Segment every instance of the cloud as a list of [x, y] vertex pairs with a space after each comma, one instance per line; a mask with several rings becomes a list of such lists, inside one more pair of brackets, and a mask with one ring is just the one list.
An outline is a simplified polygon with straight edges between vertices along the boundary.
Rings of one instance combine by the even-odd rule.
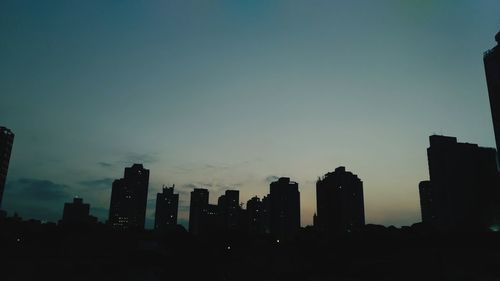
[[266, 177], [265, 181], [269, 183], [277, 181], [279, 178], [280, 177], [273, 175], [269, 175], [271, 176]]
[[159, 161], [155, 153], [146, 153], [142, 154], [138, 153], [129, 153], [126, 158], [126, 162], [136, 163], [147, 164], [151, 164]]
[[55, 183], [49, 180], [29, 178], [21, 178], [14, 181], [9, 181], [6, 187], [5, 194], [6, 195], [3, 201], [3, 207], [10, 212], [18, 212], [24, 219], [39, 219], [43, 220], [56, 221], [60, 219], [62, 215], [62, 209], [65, 202], [69, 202], [73, 196], [70, 187], [64, 184]]
[[21, 178], [16, 181], [9, 183], [9, 187], [5, 191], [16, 196], [21, 196], [25, 198], [30, 198], [42, 200], [46, 201], [49, 200], [58, 200], [65, 199], [71, 197], [68, 190], [69, 186], [62, 184], [58, 184], [48, 180], [44, 180], [28, 178]]
[[173, 166], [174, 169], [178, 171], [176, 172], [182, 173], [186, 173], [190, 172], [194, 170], [193, 168], [190, 168], [183, 166], [176, 165], [178, 166]]
[[107, 188], [111, 188], [114, 179], [110, 178], [103, 178], [101, 179], [88, 180], [77, 182], [81, 185], [88, 187]]
[[113, 165], [113, 164], [105, 162], [98, 162], [97, 164], [102, 167], [107, 168], [112, 167]]
[[[201, 164], [197, 163], [181, 165], [174, 166], [173, 168], [177, 170], [178, 172], [183, 173], [187, 173], [195, 171], [202, 171], [207, 172], [207, 171], [211, 172], [226, 171], [234, 168], [242, 164], [246, 164], [247, 162], [243, 162], [245, 163], [227, 164]], [[251, 162], [249, 161], [248, 161], [249, 164]]]
[[181, 185], [181, 188], [186, 189], [190, 189], [199, 188], [199, 186], [192, 183], [188, 183], [190, 184], [185, 184]]
[[182, 196], [186, 196], [190, 194], [190, 191], [177, 188], [177, 187], [176, 185], [174, 192], [175, 193], [177, 193], [181, 195]]
[[226, 170], [231, 168], [229, 166], [221, 165], [205, 164], [204, 167], [205, 169], [218, 170]]

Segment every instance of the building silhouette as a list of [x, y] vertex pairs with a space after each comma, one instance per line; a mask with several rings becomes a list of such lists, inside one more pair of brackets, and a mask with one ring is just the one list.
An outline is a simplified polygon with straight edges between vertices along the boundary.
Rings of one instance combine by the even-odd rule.
[[421, 213], [422, 221], [425, 222], [430, 222], [434, 220], [435, 218], [436, 210], [434, 209], [433, 196], [432, 192], [433, 192], [432, 186], [430, 181], [421, 181], [419, 184], [419, 191], [420, 199]]
[[346, 171], [345, 167], [337, 167], [334, 172], [327, 173], [323, 178], [318, 179], [316, 184], [317, 198], [317, 202], [316, 225], [319, 230], [329, 233], [349, 232], [361, 229], [365, 223], [363, 188], [363, 182], [353, 173]]
[[232, 231], [237, 230], [241, 226], [240, 223], [241, 208], [239, 204], [239, 190], [226, 190], [224, 195], [221, 195], [218, 200], [218, 206], [217, 210], [218, 224], [221, 230], [226, 231]]
[[81, 198], [75, 197], [71, 203], [64, 203], [63, 216], [59, 224], [70, 225], [83, 225], [97, 222], [97, 218], [90, 215], [90, 204], [83, 203], [83, 199]]
[[15, 134], [12, 131], [5, 127], [0, 127], [0, 209], [2, 205], [3, 195], [5, 187], [8, 170], [11, 153]]
[[214, 204], [208, 204], [206, 209], [202, 211], [201, 230], [201, 234], [204, 234], [216, 232], [220, 231], [220, 223], [218, 214], [219, 206]]
[[179, 194], [174, 194], [174, 186], [170, 187], [162, 187], [162, 193], [157, 193], [156, 203], [155, 218], [155, 229], [162, 229], [171, 226], [177, 225], [178, 210]]
[[206, 224], [205, 219], [206, 214], [208, 213], [208, 209], [209, 193], [207, 189], [195, 188], [190, 195], [190, 201], [189, 224], [189, 232], [196, 235], [202, 233], [204, 229], [203, 229]]
[[280, 239], [289, 239], [293, 237], [300, 228], [300, 193], [298, 189], [298, 183], [290, 181], [290, 178], [283, 177], [270, 184], [269, 204], [270, 228], [271, 234]]
[[263, 203], [259, 197], [255, 196], [246, 202], [247, 210], [248, 233], [252, 234], [258, 234], [265, 233], [263, 207]]
[[496, 222], [499, 217], [499, 208], [498, 199], [500, 186], [495, 149], [480, 147], [475, 144], [457, 142], [456, 138], [452, 137], [432, 135], [430, 139], [430, 146], [427, 150], [430, 181], [420, 182], [420, 190], [422, 217], [424, 223], [428, 223], [442, 230], [459, 230], [464, 231], [486, 229]]
[[500, 32], [496, 34], [495, 38], [497, 45], [490, 50], [484, 53], [483, 60], [484, 62], [486, 78], [488, 90], [493, 124], [496, 143], [497, 151], [500, 147], [500, 46], [499, 48], [500, 40]]
[[125, 168], [124, 178], [113, 181], [109, 213], [109, 223], [113, 228], [120, 229], [144, 229], [149, 179], [149, 170], [144, 168], [142, 164], [134, 164], [130, 167]]
[[270, 232], [270, 202], [269, 195], [262, 197], [262, 213], [261, 217], [263, 226], [264, 233], [269, 234]]

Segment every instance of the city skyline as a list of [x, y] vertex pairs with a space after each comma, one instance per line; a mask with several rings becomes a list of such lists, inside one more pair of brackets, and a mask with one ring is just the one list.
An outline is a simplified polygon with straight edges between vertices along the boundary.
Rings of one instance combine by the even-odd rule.
[[[28, 8], [17, 3], [3, 3], [0, 12], [7, 24], [0, 26], [0, 35], [12, 39], [0, 46], [0, 90], [5, 94], [0, 105], [1, 122], [16, 134], [3, 203], [6, 210], [27, 217], [56, 221], [61, 217], [63, 203], [78, 195], [91, 203], [91, 213], [103, 220], [107, 217], [112, 179], [119, 178], [124, 167], [139, 161], [152, 171], [148, 201], [147, 226], [152, 229], [155, 196], [162, 186], [175, 184], [179, 195], [179, 221], [186, 226], [189, 204], [189, 193], [194, 187], [210, 189], [210, 205], [227, 189], [239, 189], [241, 202], [266, 194], [269, 183], [280, 177], [291, 177], [300, 185], [302, 226], [310, 225], [316, 208], [315, 179], [339, 166], [345, 166], [363, 178], [366, 222], [388, 225], [407, 225], [420, 221], [418, 183], [428, 178], [426, 152], [428, 136], [438, 132], [486, 147], [495, 147], [482, 59], [482, 53], [495, 46], [494, 37], [500, 26], [498, 15], [500, 4], [493, 1], [414, 4], [396, 4], [390, 1], [374, 4], [361, 0], [368, 8], [352, 20], [344, 16], [360, 8], [356, 5], [320, 2], [315, 6], [280, 2], [230, 5], [226, 10], [204, 5], [199, 9], [180, 3], [143, 5], [126, 2], [117, 11], [104, 4], [98, 10], [81, 3], [79, 7], [36, 4]], [[29, 191], [41, 186], [46, 190], [32, 198]], [[38, 14], [37, 7], [49, 13]], [[89, 13], [94, 22], [85, 21]]]

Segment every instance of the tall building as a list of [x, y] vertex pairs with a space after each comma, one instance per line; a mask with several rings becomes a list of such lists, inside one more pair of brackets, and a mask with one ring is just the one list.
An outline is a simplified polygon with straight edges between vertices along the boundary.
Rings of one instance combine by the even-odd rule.
[[318, 179], [316, 184], [317, 198], [317, 206], [316, 223], [319, 230], [329, 233], [349, 232], [361, 229], [365, 223], [363, 188], [363, 182], [353, 173], [346, 171], [345, 167], [337, 167], [334, 172], [327, 173], [323, 178]]
[[14, 139], [14, 133], [6, 127], [0, 127], [0, 209], [2, 205], [2, 200], [5, 187], [10, 158], [12, 148]]
[[97, 219], [89, 214], [90, 209], [90, 204], [83, 203], [83, 199], [75, 197], [71, 203], [65, 203], [64, 206], [63, 215], [62, 219], [59, 223], [66, 225], [81, 225], [88, 224], [93, 222]]
[[239, 195], [239, 191], [235, 190], [226, 190], [224, 195], [220, 196], [218, 200], [218, 206], [217, 215], [220, 228], [225, 231], [230, 230], [236, 230], [240, 225], [240, 214]]
[[436, 211], [434, 210], [433, 197], [433, 190], [430, 181], [421, 181], [419, 184], [419, 192], [420, 198], [421, 214], [422, 222], [430, 222], [434, 220], [436, 215]]
[[497, 150], [500, 150], [500, 49], [499, 45], [500, 41], [500, 32], [496, 34], [495, 38], [497, 45], [490, 50], [484, 53], [483, 59], [485, 68], [486, 78], [489, 95], [490, 105], [492, 117]]
[[300, 227], [300, 193], [298, 189], [298, 183], [290, 181], [290, 178], [283, 177], [270, 184], [269, 204], [270, 210], [270, 230], [271, 234], [278, 238], [283, 239], [292, 238], [299, 229]]
[[190, 195], [190, 201], [189, 224], [189, 232], [193, 234], [197, 235], [203, 232], [205, 223], [204, 218], [205, 220], [205, 215], [208, 211], [209, 193], [207, 189], [195, 188]]
[[269, 234], [270, 232], [270, 207], [270, 200], [269, 195], [262, 197], [262, 212], [261, 217], [264, 230], [264, 233]]
[[155, 220], [155, 229], [161, 229], [169, 226], [173, 226], [177, 225], [178, 210], [179, 194], [174, 194], [174, 186], [170, 187], [163, 187], [162, 193], [157, 193], [156, 203]]
[[247, 201], [247, 213], [248, 229], [249, 233], [254, 234], [259, 234], [264, 233], [263, 209], [263, 204], [261, 200], [256, 196], [254, 196], [254, 197]]
[[432, 135], [430, 139], [430, 146], [427, 150], [430, 181], [425, 181], [420, 184], [421, 205], [423, 222], [428, 223], [442, 230], [456, 230], [463, 231], [485, 229], [494, 224], [499, 217], [499, 206], [498, 199], [500, 194], [499, 175], [497, 168], [496, 153], [495, 149], [480, 147], [476, 144], [460, 143], [453, 137]]
[[145, 225], [145, 220], [149, 178], [149, 170], [144, 168], [142, 164], [134, 164], [130, 167], [125, 168], [124, 177], [113, 182], [112, 189], [109, 216], [109, 222], [112, 227], [118, 229], [144, 229]]
[[202, 214], [201, 227], [201, 233], [204, 234], [217, 232], [219, 230], [218, 211], [219, 208], [218, 205], [210, 204], [208, 204], [206, 209], [204, 210]]

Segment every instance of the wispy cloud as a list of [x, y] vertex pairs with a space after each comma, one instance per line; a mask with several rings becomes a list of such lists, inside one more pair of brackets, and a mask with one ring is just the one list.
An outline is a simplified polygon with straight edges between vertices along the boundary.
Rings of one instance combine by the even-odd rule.
[[86, 180], [78, 182], [79, 184], [87, 187], [104, 188], [111, 188], [114, 179], [110, 178], [100, 178], [102, 179]]
[[113, 164], [105, 162], [98, 162], [97, 164], [102, 167], [107, 168], [112, 167], [113, 165]]
[[181, 185], [181, 188], [186, 189], [192, 189], [201, 187], [192, 183], [187, 183], [189, 184], [185, 184]]
[[150, 164], [158, 162], [159, 159], [158, 158], [156, 154], [157, 153], [129, 153], [126, 158], [126, 162], [131, 163], [135, 163]]
[[16, 196], [21, 196], [25, 198], [30, 198], [44, 200], [58, 200], [70, 197], [69, 192], [69, 186], [62, 184], [55, 183], [49, 180], [38, 179], [30, 178], [21, 178], [17, 180], [9, 183], [6, 192], [10, 193]]
[[204, 164], [196, 163], [180, 165], [174, 166], [173, 168], [182, 173], [184, 173], [196, 171], [225, 171], [233, 169], [250, 164], [259, 160], [246, 160], [239, 162], [230, 164], [222, 163], [215, 164], [211, 163]]
[[71, 188], [67, 185], [53, 182], [49, 180], [30, 178], [21, 178], [16, 180], [8, 182], [5, 191], [5, 198], [3, 207], [10, 212], [17, 212], [27, 219], [31, 218], [44, 220], [56, 221], [61, 218], [63, 204], [72, 198]]
[[209, 164], [205, 164], [204, 167], [205, 169], [218, 170], [225, 170], [230, 169], [230, 166], [226, 165], [217, 165]]
[[265, 182], [270, 183], [278, 180], [280, 177], [273, 175], [269, 175], [271, 176], [267, 176], [265, 179]]

